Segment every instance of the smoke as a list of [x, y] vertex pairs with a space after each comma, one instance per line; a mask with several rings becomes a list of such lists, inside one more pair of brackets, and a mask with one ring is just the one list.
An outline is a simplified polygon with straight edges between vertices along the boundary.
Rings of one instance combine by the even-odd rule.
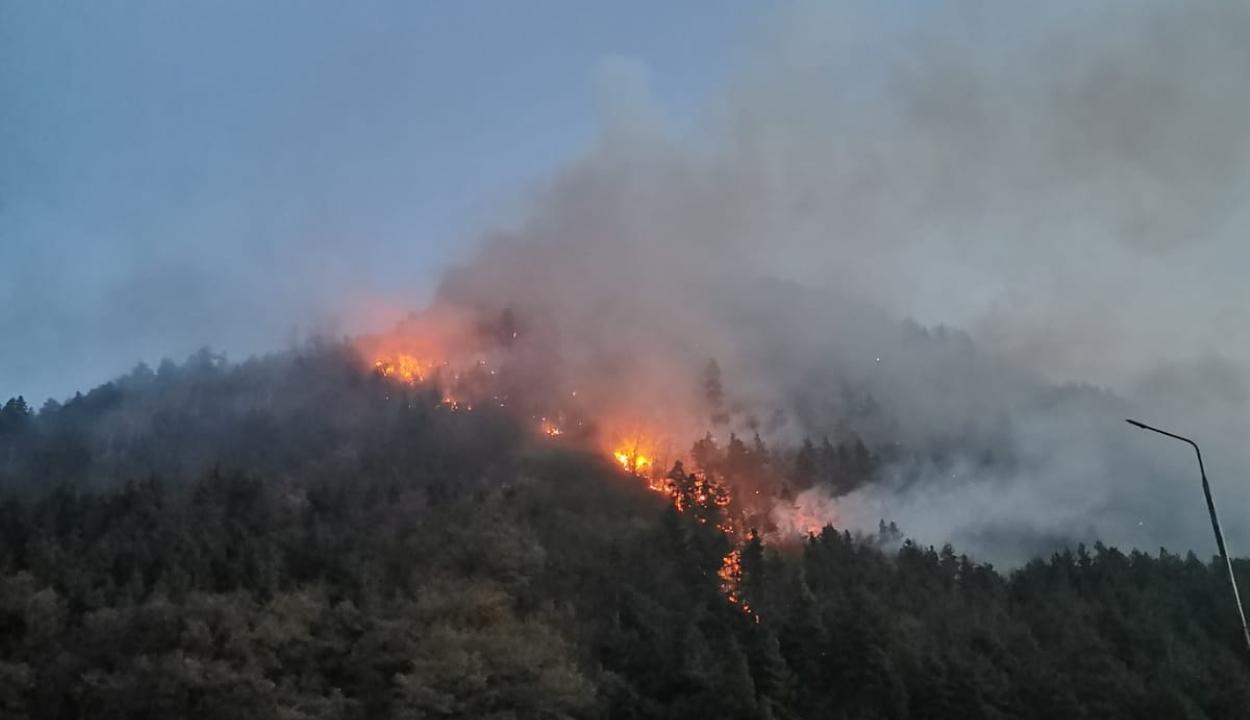
[[[512, 310], [519, 326], [510, 381], [606, 411], [606, 432], [637, 438], [658, 427], [672, 436], [654, 458], [679, 454], [710, 427], [700, 373], [717, 359], [730, 421], [713, 431], [759, 432], [774, 445], [855, 432], [892, 462], [878, 482], [834, 501], [815, 492], [797, 502], [812, 513], [870, 533], [884, 517], [921, 540], [1009, 561], [1060, 542], [1097, 537], [1123, 546], [1211, 549], [1207, 521], [1188, 448], [1125, 426], [1128, 415], [1200, 438], [1233, 550], [1250, 551], [1250, 526], [1233, 511], [1247, 503], [1250, 287], [1245, 281], [1250, 100], [1250, 7], [1213, 1], [1061, 2], [1027, 6], [967, 0], [947, 3], [788, 2], [765, 22], [726, 83], [693, 120], [674, 121], [662, 102], [667, 79], [639, 60], [615, 56], [597, 70], [602, 121], [593, 143], [534, 190], [520, 220], [482, 240], [472, 257], [442, 277], [428, 321], [437, 327], [436, 357], [464, 344], [463, 318]], [[134, 15], [9, 13], [0, 78], [17, 93], [0, 118], [10, 137], [0, 168], [0, 262], [10, 273], [0, 285], [0, 380], [52, 385], [71, 361], [117, 367], [210, 343], [246, 353], [282, 343], [289, 328], [347, 327], [413, 301], [424, 278], [456, 252], [458, 198], [478, 171], [510, 183], [537, 171], [507, 129], [534, 129], [534, 142], [580, 123], [540, 99], [571, 83], [546, 63], [520, 73], [509, 60], [554, 31], [537, 9], [526, 33], [478, 37], [499, 51], [491, 64], [416, 61], [470, 25], [436, 24], [426, 12], [361, 13], [334, 7], [242, 17], [215, 8]], [[495, 107], [511, 103], [507, 124], [476, 132]], [[456, 92], [429, 96], [448, 77]], [[481, 95], [508, 86], [493, 106]]]
[[770, 512], [770, 520], [776, 527], [776, 536], [785, 539], [801, 537], [830, 525], [839, 526], [841, 522], [838, 501], [822, 488], [810, 488], [798, 494], [792, 502], [781, 502]]
[[[1250, 127], [1250, 9], [1228, 3], [1055, 4], [1044, 9], [957, 2], [884, 28], [879, 13], [826, 4], [786, 6], [719, 98], [689, 130], [674, 129], [654, 102], [645, 65], [616, 59], [601, 72], [605, 115], [599, 140], [540, 189], [525, 221], [485, 241], [476, 257], [445, 276], [438, 301], [529, 318], [545, 352], [558, 356], [568, 384], [634, 418], [661, 417], [665, 427], [702, 431], [697, 373], [709, 357], [723, 365], [726, 395], [751, 414], [783, 413], [770, 435], [787, 440], [854, 429], [881, 447], [896, 445], [943, 462], [901, 461], [881, 482], [838, 501], [842, 522], [869, 531], [884, 517], [925, 542], [948, 542], [1008, 562], [1049, 543], [1096, 537], [1136, 547], [1209, 548], [1205, 514], [1187, 450], [1124, 425], [1126, 412], [1202, 436], [1220, 500], [1230, 510], [1250, 499], [1244, 482], [1245, 374], [1250, 362], [1250, 287], [1240, 277], [1250, 257], [1244, 238]], [[1226, 510], [1230, 543], [1250, 548], [1250, 527]]]

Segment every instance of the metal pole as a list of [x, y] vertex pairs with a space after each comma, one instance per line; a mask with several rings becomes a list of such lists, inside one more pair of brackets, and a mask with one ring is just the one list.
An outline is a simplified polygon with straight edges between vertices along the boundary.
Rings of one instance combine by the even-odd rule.
[[1126, 419], [1128, 423], [1139, 428], [1185, 442], [1194, 448], [1197, 456], [1205, 498], [1218, 548], [1227, 569], [1243, 632], [1248, 648], [1250, 648], [1250, 631], [1242, 605], [1231, 561], [1227, 552], [1225, 542], [1219, 522], [1199, 447], [1193, 440], [1145, 424], [1131, 419]]

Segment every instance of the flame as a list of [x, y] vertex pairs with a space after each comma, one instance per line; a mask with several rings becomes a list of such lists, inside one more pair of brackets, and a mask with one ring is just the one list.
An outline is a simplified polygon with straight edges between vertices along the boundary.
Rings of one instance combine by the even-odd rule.
[[717, 574], [721, 581], [722, 590], [731, 603], [737, 604], [736, 591], [741, 578], [741, 552], [736, 548], [723, 558], [721, 567]]
[[660, 434], [653, 432], [637, 423], [621, 423], [609, 417], [607, 421], [599, 421], [616, 429], [605, 437], [615, 438], [602, 448], [627, 472], [646, 481], [651, 489], [660, 492], [668, 493], [667, 484], [663, 476], [672, 463], [672, 453], [659, 440]]
[[[614, 385], [610, 391], [575, 372], [563, 379], [540, 371], [563, 365], [550, 363], [551, 355], [533, 354], [540, 344], [521, 342], [509, 322], [483, 335], [479, 319], [446, 308], [409, 317], [391, 333], [358, 338], [354, 343], [362, 366], [390, 381], [436, 392], [442, 409], [469, 412], [477, 403], [514, 415], [546, 438], [560, 438], [559, 442], [588, 443], [649, 489], [665, 496], [679, 510], [724, 533], [736, 547], [748, 527], [762, 527], [771, 539], [787, 539], [815, 533], [838, 517], [835, 500], [823, 491], [809, 489], [787, 504], [777, 501], [784, 481], [764, 462], [745, 470], [728, 469], [725, 459], [727, 437], [715, 438], [708, 432], [707, 419], [678, 403], [659, 406], [648, 401], [658, 388], [634, 388], [624, 393]], [[724, 557], [717, 573], [721, 591], [735, 607], [760, 620], [739, 594], [742, 572], [740, 551], [735, 548]], [[710, 442], [692, 450], [686, 439], [703, 437]], [[668, 470], [683, 460], [685, 476], [672, 476]], [[664, 386], [660, 395], [677, 398], [680, 391]], [[524, 386], [509, 385], [519, 377], [527, 378]]]
[[742, 577], [741, 552], [739, 548], [735, 548], [722, 559], [722, 564], [717, 574], [721, 582], [721, 589], [729, 603], [753, 618], [754, 622], [758, 624], [760, 620], [759, 616], [753, 612], [751, 606], [738, 595]]
[[645, 455], [627, 450], [616, 450], [613, 455], [623, 469], [635, 474], [643, 472], [652, 466], [652, 460]]
[[[699, 511], [698, 519], [701, 524], [708, 524], [709, 517], [713, 518], [715, 528], [732, 537], [738, 530], [726, 511], [732, 500], [729, 488], [705, 473], [695, 476], [688, 476], [685, 482], [677, 478], [661, 477], [651, 457], [641, 451], [642, 447], [655, 447], [656, 443], [643, 440], [639, 435], [632, 442], [618, 443], [610, 454], [623, 469], [635, 476], [646, 480], [649, 488], [668, 495], [678, 511], [683, 513]], [[758, 623], [760, 619], [738, 595], [742, 572], [740, 548], [734, 547], [723, 559], [717, 573], [722, 591], [730, 604], [740, 608]]]
[[429, 372], [434, 368], [436, 364], [428, 361], [424, 361], [413, 355], [401, 353], [390, 357], [379, 359], [374, 363], [375, 368], [383, 377], [395, 379], [410, 385], [423, 382]]

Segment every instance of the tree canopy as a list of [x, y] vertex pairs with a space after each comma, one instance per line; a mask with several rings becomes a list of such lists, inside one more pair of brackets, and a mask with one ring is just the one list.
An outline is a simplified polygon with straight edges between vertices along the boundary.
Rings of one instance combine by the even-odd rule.
[[[770, 449], [757, 437], [696, 446], [692, 466], [672, 468], [666, 493], [656, 493], [605, 459], [563, 447], [535, 445], [501, 413], [449, 413], [419, 389], [403, 390], [359, 371], [333, 343], [281, 358], [230, 365], [209, 353], [135, 373], [35, 413], [21, 397], [0, 405], [0, 716], [16, 718], [336, 718], [1014, 718], [1230, 718], [1250, 707], [1250, 665], [1220, 567], [1194, 557], [1079, 546], [1004, 573], [956, 551], [903, 541], [886, 521], [875, 536], [830, 527], [789, 544], [765, 544], [755, 531], [736, 541], [716, 527], [730, 504], [721, 497], [721, 479], [781, 466], [793, 487], [851, 487], [871, 480], [875, 452], [856, 437]], [[737, 563], [727, 581], [723, 559], [732, 550]]]

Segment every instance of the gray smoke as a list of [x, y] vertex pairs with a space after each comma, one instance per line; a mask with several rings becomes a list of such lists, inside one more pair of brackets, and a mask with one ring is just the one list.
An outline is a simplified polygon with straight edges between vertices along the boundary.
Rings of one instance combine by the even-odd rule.
[[486, 242], [478, 256], [445, 279], [441, 299], [488, 308], [513, 307], [543, 327], [579, 387], [646, 408], [690, 406], [701, 361], [715, 356], [725, 368], [726, 386], [760, 412], [783, 410], [789, 420], [773, 434], [786, 439], [856, 429], [877, 443], [943, 452], [943, 463], [900, 463], [883, 482], [840, 501], [843, 522], [870, 531], [883, 516], [926, 543], [949, 542], [1006, 562], [1058, 542], [1092, 538], [1149, 549], [1212, 549], [1194, 466], [1185, 447], [1134, 431], [1121, 421], [1129, 413], [1203, 438], [1233, 548], [1250, 549], [1250, 527], [1236, 512], [1250, 497], [1245, 480], [1246, 371], [1250, 364], [1250, 287], [1240, 279], [1250, 255], [1244, 239], [1250, 121], [1250, 9], [1230, 3], [1054, 4], [1043, 10], [975, 3], [947, 4], [901, 31], [882, 32], [857, 8], [821, 4], [788, 6], [718, 100], [691, 129], [675, 131], [650, 99], [646, 66], [617, 60], [604, 74], [605, 119], [599, 142], [545, 185], [525, 223]]

